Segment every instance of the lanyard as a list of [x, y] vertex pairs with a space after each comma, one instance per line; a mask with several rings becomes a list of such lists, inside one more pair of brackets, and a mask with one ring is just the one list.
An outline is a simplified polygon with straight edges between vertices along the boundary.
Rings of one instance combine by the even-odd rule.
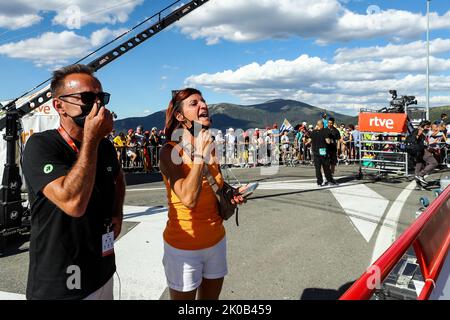
[[57, 130], [62, 137], [74, 151], [77, 155], [79, 152], [79, 151], [78, 147], [77, 147], [72, 139], [68, 134], [65, 129], [61, 126], [57, 128]]

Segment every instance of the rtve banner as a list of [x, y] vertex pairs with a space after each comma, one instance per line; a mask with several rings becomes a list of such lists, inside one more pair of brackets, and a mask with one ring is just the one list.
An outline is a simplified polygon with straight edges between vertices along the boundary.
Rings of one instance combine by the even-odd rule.
[[406, 133], [407, 127], [407, 115], [404, 113], [359, 113], [359, 131], [364, 132], [394, 133]]

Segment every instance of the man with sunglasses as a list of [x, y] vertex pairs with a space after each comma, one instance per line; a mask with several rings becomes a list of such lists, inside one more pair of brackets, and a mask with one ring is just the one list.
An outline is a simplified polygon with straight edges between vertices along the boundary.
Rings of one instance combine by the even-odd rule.
[[24, 150], [22, 166], [26, 181], [31, 205], [31, 221], [30, 260], [26, 299], [113, 299], [113, 275], [116, 269], [113, 244], [121, 230], [125, 185], [114, 147], [106, 137], [113, 129], [113, 118], [110, 111], [104, 106], [109, 102], [109, 94], [102, 91], [102, 86], [89, 67], [82, 65], [72, 65], [54, 72], [51, 87], [53, 106], [60, 115], [60, 127], [56, 130], [49, 130], [32, 135], [28, 141]]

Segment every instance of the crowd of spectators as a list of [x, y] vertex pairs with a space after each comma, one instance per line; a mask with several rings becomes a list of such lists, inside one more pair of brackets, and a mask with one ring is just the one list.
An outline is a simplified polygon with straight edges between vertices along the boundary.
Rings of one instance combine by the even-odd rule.
[[151, 172], [159, 170], [159, 151], [165, 138], [163, 130], [158, 130], [158, 128], [154, 127], [150, 130], [144, 130], [143, 126], [139, 125], [136, 129], [129, 129], [126, 133], [122, 132], [116, 133], [114, 129], [108, 137], [115, 146], [119, 162], [125, 170]]
[[[241, 167], [269, 166], [274, 164], [297, 165], [314, 165], [313, 158], [311, 135], [316, 125], [305, 121], [299, 123], [289, 130], [280, 130], [276, 122], [270, 127], [261, 128], [239, 129], [229, 128], [223, 131], [212, 129], [212, 134], [215, 139], [217, 154], [221, 165]], [[126, 132], [112, 132], [109, 137], [116, 147], [118, 159], [125, 170], [152, 172], [159, 170], [159, 151], [165, 140], [164, 131], [154, 127], [150, 130], [146, 130], [140, 125], [135, 129], [130, 129]], [[361, 157], [369, 160], [375, 157], [375, 153], [368, 152], [367, 149], [387, 151], [398, 151], [398, 145], [391, 142], [396, 137], [385, 137], [381, 134], [375, 134], [365, 133], [360, 135], [358, 125], [354, 124], [337, 123], [332, 119], [330, 128], [330, 121], [324, 113], [323, 121], [324, 127], [332, 130], [336, 133], [334, 141], [336, 146], [335, 155], [337, 163], [347, 165], [359, 161]], [[433, 122], [426, 141], [440, 164], [448, 164], [448, 155], [447, 148], [450, 144], [450, 123], [447, 119], [447, 115], [443, 114], [440, 119]], [[368, 143], [368, 141], [380, 141], [385, 140], [385, 144]], [[361, 143], [360, 138], [364, 143], [363, 148], [364, 152], [360, 153]]]

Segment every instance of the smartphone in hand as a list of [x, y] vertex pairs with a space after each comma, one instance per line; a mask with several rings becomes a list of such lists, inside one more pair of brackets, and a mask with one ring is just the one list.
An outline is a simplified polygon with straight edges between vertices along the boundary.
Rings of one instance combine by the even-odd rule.
[[257, 188], [259, 184], [260, 183], [256, 182], [254, 183], [250, 183], [245, 186], [240, 192], [240, 195], [245, 198], [246, 197], [250, 196]]

